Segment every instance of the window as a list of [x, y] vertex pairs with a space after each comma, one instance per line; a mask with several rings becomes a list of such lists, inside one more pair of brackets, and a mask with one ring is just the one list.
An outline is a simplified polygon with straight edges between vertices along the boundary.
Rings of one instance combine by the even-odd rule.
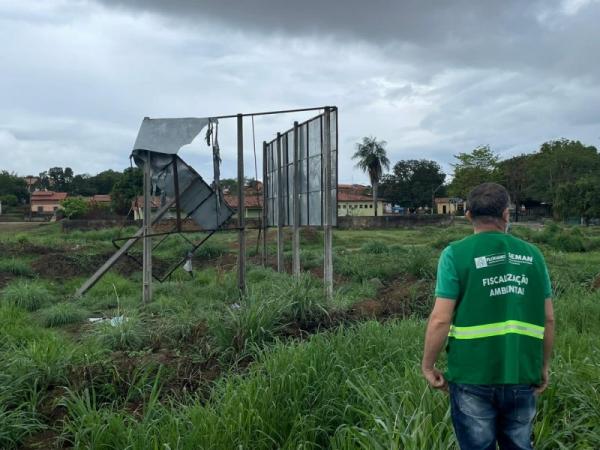
[[37, 212], [41, 213], [42, 211], [43, 213], [43, 206], [38, 206], [37, 208]]
[[57, 211], [58, 210], [58, 206], [54, 206], [53, 209], [53, 211]]
[[362, 203], [361, 205], [360, 203], [359, 208], [361, 208], [362, 210], [363, 206]]
[[372, 209], [373, 209], [373, 205], [371, 204], [368, 206]]

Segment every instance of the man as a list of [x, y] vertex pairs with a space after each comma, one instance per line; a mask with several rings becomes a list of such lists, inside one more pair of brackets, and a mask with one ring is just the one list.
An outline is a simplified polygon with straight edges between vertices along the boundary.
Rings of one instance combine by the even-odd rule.
[[[543, 256], [536, 247], [508, 234], [509, 214], [509, 195], [505, 188], [495, 183], [484, 183], [473, 189], [468, 198], [466, 216], [473, 224], [474, 234], [451, 244], [442, 251], [438, 267], [435, 304], [427, 326], [422, 371], [431, 387], [450, 391], [452, 421], [461, 450], [495, 450], [497, 443], [501, 449], [532, 449], [531, 438], [535, 407], [535, 396], [544, 391], [548, 383], [548, 371], [553, 342], [554, 322], [550, 280]], [[448, 370], [444, 375], [433, 366], [447, 338]]]

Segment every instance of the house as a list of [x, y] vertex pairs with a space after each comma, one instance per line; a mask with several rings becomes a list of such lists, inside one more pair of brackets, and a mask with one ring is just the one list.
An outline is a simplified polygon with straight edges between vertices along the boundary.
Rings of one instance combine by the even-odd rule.
[[[134, 220], [143, 220], [144, 208], [144, 196], [138, 196], [132, 200], [131, 208], [133, 215]], [[152, 196], [151, 201], [151, 212], [154, 213], [160, 208], [161, 204], [161, 196]], [[177, 216], [176, 209], [174, 205], [161, 217], [164, 219], [176, 218]]]
[[[257, 196], [256, 193], [252, 193], [246, 192], [245, 199], [245, 218], [260, 218], [262, 215], [262, 194]], [[134, 220], [143, 220], [143, 196], [140, 196], [132, 201], [132, 208], [134, 216]], [[223, 198], [232, 209], [237, 212], [238, 206], [238, 197], [233, 195], [224, 194]], [[159, 196], [154, 196], [151, 200], [151, 206], [153, 214], [159, 209], [161, 204], [161, 200]], [[163, 217], [163, 219], [176, 218], [176, 210], [174, 205], [169, 210]], [[185, 217], [185, 213], [182, 213], [182, 217]]]
[[[375, 216], [375, 211], [372, 196], [362, 194], [354, 193], [350, 190], [340, 188], [341, 184], [338, 188], [338, 216]], [[386, 207], [384, 199], [378, 199], [377, 204], [377, 215], [380, 216], [384, 215]]]
[[[252, 218], [260, 218], [262, 215], [262, 194], [251, 193], [246, 191], [244, 199], [245, 207], [245, 218], [251, 219]], [[238, 207], [238, 197], [230, 194], [225, 194], [224, 199], [229, 206], [236, 211], [237, 215]]]
[[31, 201], [30, 203], [31, 213], [35, 215], [45, 215], [49, 216], [52, 215], [61, 207], [60, 202], [67, 198], [68, 194], [64, 192], [58, 192], [43, 190], [36, 190], [31, 195]]
[[111, 202], [111, 195], [109, 194], [97, 194], [90, 197], [89, 198], [89, 202], [101, 206], [110, 206]]
[[435, 205], [435, 212], [438, 214], [447, 214], [458, 215], [463, 216], [466, 210], [466, 201], [460, 198], [456, 197], [443, 197], [434, 199]]

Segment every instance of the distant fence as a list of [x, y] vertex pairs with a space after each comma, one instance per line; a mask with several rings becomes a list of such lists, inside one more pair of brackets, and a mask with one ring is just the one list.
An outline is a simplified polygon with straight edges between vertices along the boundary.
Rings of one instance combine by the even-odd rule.
[[338, 229], [366, 229], [405, 228], [425, 226], [446, 226], [452, 224], [455, 218], [451, 215], [413, 215], [373, 216], [342, 216], [338, 217]]

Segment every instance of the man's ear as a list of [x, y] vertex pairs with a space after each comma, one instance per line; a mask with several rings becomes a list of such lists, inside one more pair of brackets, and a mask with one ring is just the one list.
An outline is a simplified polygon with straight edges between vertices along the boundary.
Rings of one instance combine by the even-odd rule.
[[503, 211], [503, 215], [502, 216], [504, 221], [508, 223], [510, 219], [510, 211], [508, 207]]
[[466, 217], [468, 221], [472, 223], [472, 218], [471, 213], [468, 209], [465, 214], [465, 218]]

